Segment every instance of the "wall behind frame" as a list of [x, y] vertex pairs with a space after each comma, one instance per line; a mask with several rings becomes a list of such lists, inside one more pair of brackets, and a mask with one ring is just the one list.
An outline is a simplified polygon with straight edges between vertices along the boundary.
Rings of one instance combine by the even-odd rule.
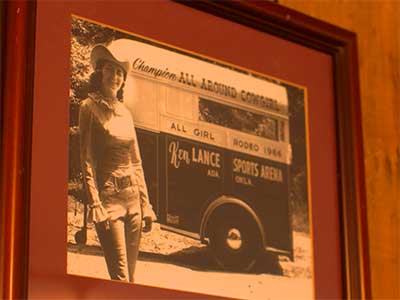
[[400, 17], [400, 0], [352, 0], [348, 1], [332, 0], [327, 1], [315, 0], [279, 0], [280, 4], [355, 32], [358, 36], [362, 114], [366, 174], [369, 240], [370, 246], [370, 260], [372, 293], [373, 299], [400, 299], [400, 167]]

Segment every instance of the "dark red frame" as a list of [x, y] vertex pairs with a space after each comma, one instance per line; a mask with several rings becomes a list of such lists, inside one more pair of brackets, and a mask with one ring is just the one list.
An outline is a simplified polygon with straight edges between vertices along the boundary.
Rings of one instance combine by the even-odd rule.
[[5, 299], [21, 299], [26, 297], [26, 293], [28, 274], [29, 214], [31, 138], [32, 103], [33, 95], [35, 11], [35, 2], [14, 1], [2, 3], [4, 20], [1, 28], [2, 32], [2, 60], [1, 121], [1, 210], [0, 224], [1, 228], [0, 239], [0, 257], [1, 277], [0, 284], [1, 296]]
[[[355, 34], [270, 2], [264, 1], [239, 2], [211, 1], [198, 1], [190, 2], [182, 1], [181, 3], [244, 25], [308, 47], [330, 55], [334, 62], [334, 67], [337, 139], [339, 200], [340, 200], [343, 288], [347, 299], [371, 298], [370, 285], [365, 192], [359, 87], [358, 78], [357, 44]], [[2, 100], [1, 155], [2, 159], [1, 176], [1, 234], [0, 238], [1, 254], [0, 266], [2, 279], [0, 285], [2, 297], [6, 299], [18, 299], [27, 297], [28, 264], [30, 171], [32, 114], [35, 17], [35, 2], [14, 1], [4, 4], [6, 26], [2, 27], [5, 45], [2, 55]]]

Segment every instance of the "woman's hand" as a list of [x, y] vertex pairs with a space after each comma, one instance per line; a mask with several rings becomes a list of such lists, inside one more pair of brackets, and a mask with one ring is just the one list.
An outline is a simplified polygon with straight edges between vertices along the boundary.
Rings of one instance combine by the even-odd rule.
[[151, 216], [147, 216], [143, 218], [144, 222], [145, 223], [143, 228], [142, 229], [143, 232], [146, 233], [151, 231], [152, 229], [152, 225], [153, 221]]
[[88, 218], [88, 222], [91, 223], [100, 223], [105, 221], [109, 219], [109, 216], [107, 211], [100, 202], [96, 202], [92, 204], [91, 203]]

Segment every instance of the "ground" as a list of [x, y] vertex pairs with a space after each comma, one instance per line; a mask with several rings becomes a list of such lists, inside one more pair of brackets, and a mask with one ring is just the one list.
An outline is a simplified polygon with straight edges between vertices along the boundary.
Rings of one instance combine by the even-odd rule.
[[[212, 257], [208, 247], [193, 239], [161, 229], [159, 224], [155, 223], [152, 232], [143, 235], [141, 242], [139, 258], [135, 277], [138, 284], [176, 289], [243, 299], [312, 299], [311, 248], [309, 234], [293, 232], [295, 258], [293, 262], [284, 256], [271, 257], [267, 255], [250, 273], [235, 273], [225, 272], [218, 268]], [[75, 233], [81, 229], [82, 221], [82, 208], [80, 204], [74, 201], [70, 201], [68, 216], [68, 273], [73, 274], [101, 278], [109, 278], [100, 246], [93, 227], [89, 225], [87, 242], [85, 246], [77, 245], [74, 238]]]

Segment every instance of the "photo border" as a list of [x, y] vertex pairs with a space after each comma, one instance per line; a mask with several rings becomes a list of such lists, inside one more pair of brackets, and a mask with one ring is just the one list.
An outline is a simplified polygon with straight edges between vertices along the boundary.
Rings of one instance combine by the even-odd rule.
[[[176, 53], [180, 55], [209, 63], [217, 63], [220, 67], [230, 69], [234, 71], [243, 72], [247, 72], [248, 74], [279, 86], [287, 85], [300, 90], [304, 93], [302, 98], [304, 110], [303, 112], [304, 122], [305, 158], [306, 184], [305, 182], [307, 201], [307, 215], [309, 231], [308, 233], [310, 240], [310, 251], [311, 255], [308, 267], [311, 273], [310, 283], [311, 283], [313, 299], [315, 299], [315, 282], [314, 255], [313, 226], [312, 203], [311, 176], [311, 172], [309, 136], [309, 122], [308, 109], [309, 103], [307, 86], [299, 84], [283, 79], [276, 77], [232, 63], [193, 51], [188, 50], [159, 40], [154, 39], [111, 25], [73, 13], [71, 13], [71, 19], [77, 19], [88, 22], [95, 25], [110, 29], [129, 35], [132, 40], [161, 49]], [[96, 279], [105, 280], [110, 280], [106, 278], [95, 278], [85, 274], [69, 273], [66, 265], [66, 274], [79, 277], [79, 276]], [[179, 289], [170, 287], [161, 287], [180, 292], [188, 292], [199, 293], [192, 290]], [[160, 286], [147, 284], [140, 284], [149, 287], [160, 288]], [[208, 296], [215, 296], [220, 297], [225, 295], [204, 294]], [[293, 213], [292, 211], [288, 219], [292, 222]], [[293, 236], [293, 222], [290, 226]], [[289, 209], [290, 211], [290, 202]]]

